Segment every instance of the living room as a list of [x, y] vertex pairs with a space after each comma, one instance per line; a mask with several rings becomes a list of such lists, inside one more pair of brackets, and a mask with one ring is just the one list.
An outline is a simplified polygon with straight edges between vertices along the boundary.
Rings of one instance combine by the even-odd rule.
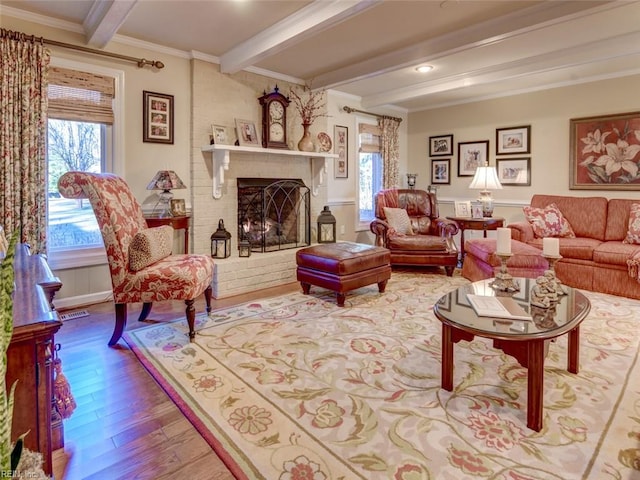
[[[318, 189], [312, 200], [311, 218], [315, 219], [325, 205], [329, 205], [338, 225], [338, 239], [373, 244], [373, 235], [357, 219], [357, 135], [359, 122], [375, 123], [375, 118], [365, 114], [355, 115], [344, 111], [343, 106], [401, 118], [399, 137], [399, 177], [405, 188], [406, 173], [417, 173], [417, 188], [425, 190], [432, 184], [429, 136], [453, 135], [453, 150], [450, 160], [450, 184], [438, 184], [438, 200], [441, 216], [453, 215], [455, 201], [476, 199], [478, 191], [469, 189], [470, 177], [458, 176], [457, 146], [459, 142], [489, 141], [488, 162], [495, 166], [496, 130], [530, 125], [530, 153], [524, 154], [531, 159], [530, 185], [508, 186], [492, 192], [495, 202], [494, 216], [505, 217], [505, 224], [523, 220], [522, 207], [528, 205], [533, 194], [544, 194], [640, 199], [639, 190], [570, 190], [570, 119], [640, 111], [637, 93], [640, 75], [637, 65], [631, 63], [625, 73], [557, 83], [542, 89], [523, 88], [521, 93], [506, 96], [488, 95], [467, 103], [451, 102], [437, 108], [409, 110], [391, 106], [378, 106], [373, 109], [356, 96], [329, 89], [326, 93], [327, 116], [317, 119], [311, 128], [314, 136], [323, 131], [333, 135], [335, 126], [347, 126], [349, 134], [349, 173], [347, 178], [336, 178], [332, 161], [327, 162], [326, 172], [322, 163], [303, 158], [294, 160], [273, 154], [232, 155], [221, 198], [211, 196], [215, 168], [212, 154], [202, 149], [209, 145], [212, 124], [234, 128], [236, 119], [248, 119], [260, 125], [261, 112], [257, 98], [277, 87], [286, 94], [295, 82], [250, 71], [227, 74], [211, 58], [141, 43], [136, 45], [114, 42], [109, 49], [123, 54], [161, 60], [166, 67], [155, 70], [52, 46], [52, 63], [77, 68], [87, 65], [121, 73], [126, 80], [121, 85], [122, 118], [126, 119], [126, 134], [121, 137], [115, 171], [123, 176], [140, 202], [148, 207], [157, 200], [146, 188], [154, 173], [162, 167], [176, 171], [188, 188], [175, 191], [176, 198], [184, 198], [192, 215], [190, 249], [193, 253], [210, 254], [211, 237], [221, 217], [235, 238], [235, 179], [269, 172], [268, 177], [295, 177]], [[54, 269], [64, 286], [55, 297], [60, 309], [81, 307], [91, 300], [108, 298], [111, 288], [107, 265], [95, 265], [78, 268]], [[142, 142], [142, 91], [161, 92], [174, 97], [174, 143], [169, 145]], [[1, 15], [3, 28], [74, 44], [84, 44], [83, 34], [10, 14], [3, 8]], [[302, 126], [292, 120], [288, 138], [297, 140], [302, 134]], [[177, 249], [182, 247], [182, 235], [176, 232], [174, 242]], [[468, 239], [482, 236], [482, 232], [470, 232]]]

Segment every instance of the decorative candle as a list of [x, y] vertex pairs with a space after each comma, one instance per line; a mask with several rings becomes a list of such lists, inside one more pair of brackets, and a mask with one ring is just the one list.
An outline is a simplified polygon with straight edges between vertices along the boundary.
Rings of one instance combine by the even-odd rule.
[[511, 254], [511, 229], [502, 227], [497, 229], [497, 254]]
[[543, 238], [543, 255], [555, 257], [559, 256], [559, 238]]

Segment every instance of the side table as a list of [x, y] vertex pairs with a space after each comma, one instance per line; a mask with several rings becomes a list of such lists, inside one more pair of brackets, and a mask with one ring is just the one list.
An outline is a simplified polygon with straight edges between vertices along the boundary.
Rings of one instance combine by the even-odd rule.
[[189, 252], [188, 244], [189, 232], [189, 221], [191, 217], [190, 215], [184, 215], [180, 216], [162, 217], [148, 216], [144, 216], [148, 227], [154, 227], [168, 225], [172, 226], [175, 230], [184, 229], [184, 254]]
[[461, 251], [459, 264], [461, 266], [464, 261], [465, 252], [464, 241], [464, 234], [465, 230], [484, 230], [484, 238], [487, 238], [487, 230], [495, 230], [504, 226], [504, 218], [498, 217], [487, 217], [479, 218], [465, 217], [447, 216], [446, 218], [454, 221], [459, 225], [461, 237], [460, 244], [461, 242]]

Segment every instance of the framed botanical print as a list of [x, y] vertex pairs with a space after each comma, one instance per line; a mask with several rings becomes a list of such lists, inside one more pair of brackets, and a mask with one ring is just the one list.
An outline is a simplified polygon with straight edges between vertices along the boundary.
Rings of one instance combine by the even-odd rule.
[[474, 176], [477, 167], [485, 165], [488, 161], [489, 140], [484, 140], [483, 141], [465, 142], [458, 142], [458, 177], [469, 176]]
[[506, 155], [513, 154], [530, 153], [531, 131], [531, 125], [526, 126], [515, 127], [496, 129], [496, 155]]
[[453, 137], [452, 133], [447, 135], [435, 136], [429, 136], [429, 157], [442, 156], [449, 156], [453, 155]]
[[163, 94], [147, 91], [143, 91], [143, 142], [173, 144], [174, 142], [174, 96]]

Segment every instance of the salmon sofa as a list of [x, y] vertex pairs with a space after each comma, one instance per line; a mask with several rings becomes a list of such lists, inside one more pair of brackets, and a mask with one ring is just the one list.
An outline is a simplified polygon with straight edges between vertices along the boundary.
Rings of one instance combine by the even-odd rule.
[[[622, 243], [627, 234], [631, 204], [635, 203], [640, 204], [640, 200], [622, 199], [608, 199], [604, 197], [582, 197], [543, 195], [534, 195], [531, 200], [531, 207], [544, 208], [554, 202], [574, 231], [576, 238], [559, 238], [561, 260], [556, 263], [556, 274], [561, 281], [572, 287], [633, 298], [640, 299], [640, 281], [630, 276], [627, 261], [640, 251], [640, 245]], [[543, 238], [535, 238], [533, 229], [527, 220], [506, 225], [511, 229], [513, 239], [542, 250]]]

